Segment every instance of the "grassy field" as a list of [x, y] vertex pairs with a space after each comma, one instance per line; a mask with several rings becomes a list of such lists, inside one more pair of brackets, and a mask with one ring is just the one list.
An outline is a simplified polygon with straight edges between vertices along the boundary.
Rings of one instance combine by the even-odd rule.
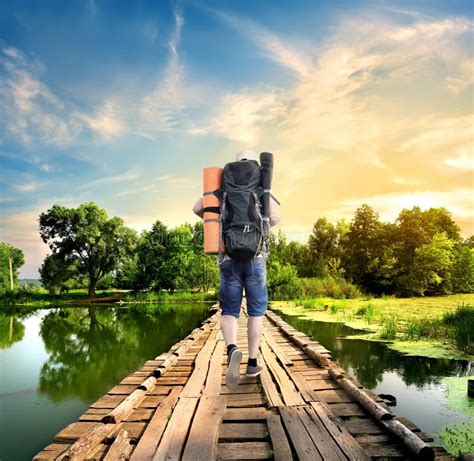
[[358, 338], [370, 340], [387, 341], [390, 347], [407, 354], [436, 357], [474, 359], [473, 345], [474, 317], [474, 293], [444, 296], [416, 298], [401, 298], [387, 297], [370, 299], [366, 298], [339, 300], [327, 298], [297, 299], [293, 301], [273, 301], [271, 306], [286, 313], [308, 319], [330, 322], [342, 322], [353, 328], [367, 331], [362, 335], [357, 335]]

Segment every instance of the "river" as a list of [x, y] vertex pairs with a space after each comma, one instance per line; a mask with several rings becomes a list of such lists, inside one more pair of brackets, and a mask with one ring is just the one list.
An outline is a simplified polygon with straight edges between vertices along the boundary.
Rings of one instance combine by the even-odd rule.
[[163, 353], [201, 324], [209, 315], [210, 304], [194, 305], [144, 305], [72, 307], [66, 306], [29, 311], [0, 307], [0, 461], [22, 461], [31, 459], [35, 454], [51, 442], [54, 435], [68, 424], [76, 420], [90, 405], [127, 375], [141, 367], [144, 362]]

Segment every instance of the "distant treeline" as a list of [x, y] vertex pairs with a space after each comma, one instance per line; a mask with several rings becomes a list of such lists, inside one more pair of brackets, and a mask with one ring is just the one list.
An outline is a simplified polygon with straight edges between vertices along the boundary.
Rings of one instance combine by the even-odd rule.
[[394, 223], [381, 222], [376, 212], [369, 206], [364, 204], [356, 211], [351, 223], [341, 220], [334, 225], [324, 217], [317, 220], [306, 244], [293, 241], [287, 242], [284, 234], [280, 233], [272, 239], [272, 258], [280, 264], [288, 265], [294, 269], [299, 277], [310, 277], [339, 279], [343, 278], [359, 286], [366, 292], [374, 294], [395, 294], [401, 296], [437, 295], [474, 292], [474, 235], [464, 240], [460, 234], [460, 228], [453, 220], [449, 211], [444, 208], [433, 208], [423, 211], [418, 207], [402, 210]]
[[[474, 291], [474, 236], [462, 239], [459, 227], [445, 208], [432, 208], [423, 212], [419, 207], [402, 210], [394, 223], [381, 222], [372, 208], [364, 204], [356, 211], [351, 223], [340, 219], [335, 225], [323, 217], [316, 221], [307, 242], [288, 241], [281, 230], [271, 234], [268, 267], [268, 284], [272, 299], [286, 299], [323, 292], [338, 297], [354, 297], [361, 293], [409, 295], [433, 295]], [[52, 293], [59, 294], [78, 287], [88, 287], [90, 297], [95, 296], [96, 289], [109, 287], [138, 290], [167, 290], [192, 289], [203, 292], [219, 286], [219, 274], [216, 257], [203, 254], [203, 223], [199, 222], [193, 225], [188, 223], [172, 228], [159, 221], [140, 234], [124, 225], [120, 217], [109, 218], [106, 211], [93, 202], [87, 202], [74, 209], [56, 205], [39, 216], [40, 235], [51, 250], [40, 269], [42, 284]], [[8, 290], [8, 254], [15, 254], [14, 276], [23, 262], [22, 251], [0, 243], [0, 290]]]

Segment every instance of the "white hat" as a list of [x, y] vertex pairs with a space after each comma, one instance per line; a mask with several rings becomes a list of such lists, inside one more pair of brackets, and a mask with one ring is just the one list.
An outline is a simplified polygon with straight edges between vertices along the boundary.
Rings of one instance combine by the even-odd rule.
[[236, 156], [236, 161], [247, 160], [252, 160], [259, 161], [258, 156], [255, 152], [251, 150], [246, 149], [238, 152]]

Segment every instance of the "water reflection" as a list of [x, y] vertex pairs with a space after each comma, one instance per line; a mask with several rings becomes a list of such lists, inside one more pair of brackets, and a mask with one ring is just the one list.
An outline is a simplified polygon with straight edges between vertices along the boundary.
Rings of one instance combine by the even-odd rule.
[[40, 332], [46, 350], [49, 354], [49, 359], [41, 368], [39, 382], [39, 392], [47, 394], [54, 402], [73, 397], [78, 397], [87, 402], [92, 401], [122, 379], [125, 371], [136, 370], [143, 362], [144, 357], [150, 359], [156, 356], [158, 351], [168, 350], [173, 343], [187, 334], [191, 326], [203, 319], [202, 309], [196, 312], [192, 307], [164, 308], [158, 309], [145, 306], [99, 308], [92, 306], [88, 308], [62, 308], [49, 312], [42, 320]]
[[3, 349], [11, 347], [13, 343], [20, 341], [23, 339], [25, 328], [22, 322], [13, 314], [9, 315], [0, 314], [0, 349]]
[[146, 361], [164, 352], [198, 326], [209, 316], [209, 304], [174, 305], [156, 305], [97, 306], [83, 307], [60, 306], [48, 309], [25, 309], [0, 307], [0, 459], [12, 461], [30, 459], [51, 441], [52, 436], [72, 421], [76, 420], [87, 407], [128, 374], [136, 370]]
[[305, 320], [279, 312], [280, 316], [286, 321], [299, 330], [311, 336], [331, 351], [333, 358], [337, 360], [345, 370], [349, 370], [363, 386], [373, 389], [383, 382], [385, 372], [394, 372], [401, 377], [406, 385], [413, 385], [420, 387], [429, 384], [439, 384], [442, 377], [454, 375], [463, 376], [470, 373], [469, 362], [464, 361], [411, 356], [407, 356], [388, 348], [385, 344], [371, 341], [353, 339], [347, 340], [342, 337], [356, 334], [361, 332], [340, 323], [333, 323]]

